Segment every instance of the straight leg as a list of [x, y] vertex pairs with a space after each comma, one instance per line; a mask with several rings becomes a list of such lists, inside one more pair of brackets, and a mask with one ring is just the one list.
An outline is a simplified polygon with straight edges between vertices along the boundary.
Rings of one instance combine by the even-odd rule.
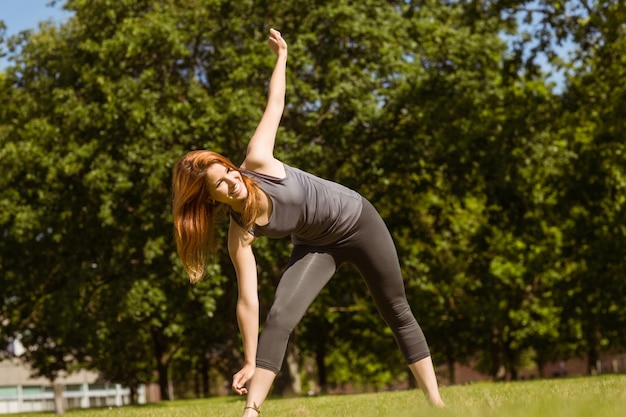
[[[429, 349], [424, 335], [412, 312], [407, 299], [399, 261], [396, 249], [388, 229], [376, 211], [370, 203], [365, 201], [358, 231], [351, 239], [348, 251], [348, 261], [355, 264], [363, 277], [380, 313], [392, 330], [403, 355], [418, 383], [430, 403], [435, 406], [443, 406]], [[376, 235], [376, 240], [370, 237]]]
[[409, 364], [409, 368], [413, 374], [417, 381], [418, 385], [424, 393], [430, 404], [437, 407], [442, 407], [445, 405], [440, 395], [438, 384], [431, 357], [429, 356], [411, 364]]

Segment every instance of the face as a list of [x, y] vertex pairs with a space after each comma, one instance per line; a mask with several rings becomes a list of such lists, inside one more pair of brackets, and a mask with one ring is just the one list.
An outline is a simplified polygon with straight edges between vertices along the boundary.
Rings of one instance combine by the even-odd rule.
[[248, 191], [244, 184], [240, 173], [216, 162], [207, 169], [207, 180], [211, 197], [216, 201], [227, 204], [231, 206], [237, 206], [244, 202], [248, 195]]

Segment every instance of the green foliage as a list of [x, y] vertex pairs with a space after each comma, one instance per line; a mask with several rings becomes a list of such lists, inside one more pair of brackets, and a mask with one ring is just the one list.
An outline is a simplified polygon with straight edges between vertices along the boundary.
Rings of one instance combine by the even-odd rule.
[[[190, 149], [211, 148], [239, 162], [263, 109], [273, 58], [264, 44], [269, 26], [280, 29], [290, 46], [287, 105], [275, 152], [283, 161], [355, 188], [377, 205], [397, 242], [410, 302], [427, 336], [437, 363], [476, 361], [495, 378], [504, 368], [512, 379], [531, 356], [538, 364], [585, 353], [593, 364], [601, 351], [624, 349], [626, 324], [623, 247], [626, 243], [624, 117], [624, 2], [474, 1], [291, 1], [284, 4], [213, 0], [68, 0], [64, 6], [75, 14], [61, 27], [48, 23], [0, 43], [12, 62], [0, 76], [0, 251], [0, 337], [7, 340], [20, 335], [27, 348], [26, 358], [39, 373], [53, 379], [62, 371], [85, 365], [100, 369], [107, 378], [134, 386], [152, 379], [155, 369], [164, 394], [169, 374], [184, 381], [207, 372], [210, 365], [228, 379], [242, 362], [235, 318], [236, 282], [225, 248], [213, 260], [207, 280], [191, 288], [172, 247], [170, 209], [170, 172], [176, 160]], [[407, 375], [398, 352], [356, 272], [346, 268], [325, 289], [295, 333], [299, 352], [315, 359], [326, 386], [351, 382], [376, 389]], [[289, 242], [260, 239], [256, 245], [262, 315], [268, 312], [274, 288], [289, 257]], [[567, 78], [561, 92], [556, 92], [537, 60], [543, 56]], [[570, 61], [555, 53], [553, 41], [572, 43]], [[518, 23], [523, 19], [534, 23], [532, 32]], [[217, 239], [224, 243], [226, 222]], [[515, 37], [508, 46], [502, 34]]]

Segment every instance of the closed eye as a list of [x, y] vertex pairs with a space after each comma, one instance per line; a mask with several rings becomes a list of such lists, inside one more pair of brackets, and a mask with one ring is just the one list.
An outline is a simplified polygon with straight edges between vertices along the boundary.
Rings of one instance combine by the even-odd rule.
[[[220, 186], [222, 184], [223, 180], [224, 179], [219, 179], [221, 180], [218, 180], [216, 184], [216, 188]], [[233, 170], [229, 167], [226, 167], [226, 174], [230, 173]]]

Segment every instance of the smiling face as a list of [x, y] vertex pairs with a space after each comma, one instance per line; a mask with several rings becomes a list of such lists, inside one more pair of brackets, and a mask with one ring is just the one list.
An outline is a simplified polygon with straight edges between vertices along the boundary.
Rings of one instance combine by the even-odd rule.
[[231, 169], [219, 163], [213, 163], [207, 170], [207, 180], [210, 196], [217, 202], [228, 204], [236, 210], [241, 209], [248, 195], [248, 191], [242, 179], [241, 173], [237, 170]]

